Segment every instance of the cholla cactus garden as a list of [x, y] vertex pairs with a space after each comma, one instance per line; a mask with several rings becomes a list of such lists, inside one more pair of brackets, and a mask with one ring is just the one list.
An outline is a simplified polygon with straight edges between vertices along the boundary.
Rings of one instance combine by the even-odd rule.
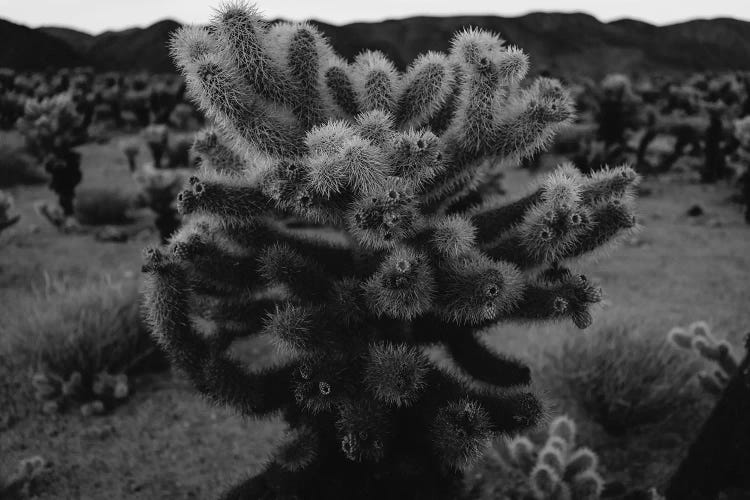
[[[588, 178], [566, 165], [512, 203], [478, 195], [496, 167], [537, 152], [574, 116], [570, 98], [557, 81], [541, 78], [522, 88], [528, 57], [493, 34], [471, 28], [455, 35], [449, 54], [424, 53], [403, 74], [380, 52], [363, 52], [351, 64], [340, 58], [312, 23], [265, 23], [254, 8], [240, 2], [221, 6], [209, 27], [183, 27], [173, 38], [173, 54], [187, 81], [188, 92], [215, 125], [220, 142], [244, 163], [241, 171], [204, 167], [178, 199], [187, 221], [165, 248], [147, 250], [144, 265], [147, 282], [146, 303], [154, 334], [171, 359], [211, 401], [233, 407], [244, 416], [259, 417], [281, 414], [290, 427], [286, 439], [262, 472], [225, 492], [224, 498], [456, 498], [463, 470], [479, 457], [492, 436], [511, 435], [535, 425], [544, 414], [543, 405], [529, 389], [530, 370], [523, 362], [491, 350], [482, 340], [485, 331], [511, 321], [571, 320], [582, 329], [591, 323], [590, 307], [601, 299], [600, 289], [565, 266], [635, 227], [631, 198], [637, 175], [629, 168], [606, 169]], [[283, 355], [272, 368], [251, 369], [226, 352], [234, 339], [259, 334], [271, 335]], [[423, 351], [433, 345], [445, 346], [455, 369], [440, 368]]]

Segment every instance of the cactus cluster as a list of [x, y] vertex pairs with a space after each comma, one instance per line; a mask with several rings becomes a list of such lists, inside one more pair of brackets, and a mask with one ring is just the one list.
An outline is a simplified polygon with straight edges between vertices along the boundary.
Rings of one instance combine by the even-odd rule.
[[500, 456], [504, 466], [520, 472], [527, 480], [527, 484], [530, 495], [534, 500], [597, 500], [603, 491], [604, 482], [598, 470], [598, 456], [587, 447], [577, 447], [576, 442], [577, 428], [575, 422], [566, 416], [559, 416], [550, 423], [545, 443], [540, 447], [527, 437], [522, 435], [507, 440], [500, 446]]
[[128, 397], [130, 391], [127, 376], [123, 374], [114, 375], [104, 372], [96, 374], [94, 378], [86, 384], [80, 372], [74, 372], [66, 379], [62, 378], [51, 372], [38, 372], [33, 375], [32, 380], [36, 400], [42, 403], [42, 410], [48, 414], [54, 414], [60, 412], [77, 404], [82, 415], [86, 416], [101, 414], [115, 406]]
[[[456, 498], [463, 470], [479, 457], [493, 436], [511, 435], [535, 425], [544, 414], [543, 405], [529, 388], [530, 370], [523, 362], [495, 351], [482, 340], [482, 331], [509, 321], [571, 320], [582, 329], [592, 323], [590, 308], [602, 298], [599, 288], [567, 266], [635, 228], [632, 194], [638, 178], [631, 168], [619, 167], [584, 176], [567, 164], [515, 201], [486, 195], [485, 184], [499, 166], [514, 163], [548, 144], [556, 130], [573, 118], [571, 99], [558, 82], [544, 77], [522, 86], [528, 67], [526, 54], [485, 30], [469, 29], [455, 35], [449, 52], [420, 55], [403, 74], [381, 53], [366, 51], [351, 63], [336, 55], [321, 33], [310, 23], [265, 23], [254, 8], [240, 2], [221, 6], [209, 27], [183, 27], [173, 39], [173, 54], [187, 81], [188, 92], [215, 125], [202, 138], [203, 167], [177, 199], [186, 222], [165, 248], [151, 248], [145, 253], [146, 305], [154, 335], [174, 363], [213, 402], [233, 407], [244, 416], [260, 417], [280, 413], [289, 425], [288, 436], [264, 471], [228, 491], [223, 498]], [[250, 369], [228, 351], [234, 339], [267, 333], [283, 355], [277, 365]], [[444, 345], [454, 365], [450, 370], [431, 360], [424, 348]]]
[[185, 102], [185, 85], [182, 78], [173, 74], [155, 74], [106, 72], [97, 74], [90, 68], [63, 68], [53, 72], [30, 73], [0, 67], [0, 130], [14, 127], [17, 119], [23, 116], [26, 103], [52, 98], [60, 94], [68, 95], [82, 118], [82, 127], [92, 138], [105, 139], [116, 129], [134, 131], [154, 123], [171, 125], [181, 130], [191, 129], [202, 123], [202, 117], [195, 112], [195, 107]]
[[696, 375], [702, 388], [707, 392], [717, 397], [723, 393], [728, 383], [736, 373], [740, 364], [740, 360], [734, 353], [731, 344], [725, 340], [719, 340], [713, 335], [709, 326], [705, 321], [698, 321], [691, 324], [686, 328], [675, 327], [668, 334], [668, 339], [674, 345], [680, 348], [694, 351], [697, 355], [715, 365], [712, 372], [701, 371]]

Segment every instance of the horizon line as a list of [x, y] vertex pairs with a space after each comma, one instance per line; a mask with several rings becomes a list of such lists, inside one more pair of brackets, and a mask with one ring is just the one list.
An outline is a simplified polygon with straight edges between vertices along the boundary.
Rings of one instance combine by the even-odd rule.
[[[417, 18], [447, 18], [470, 17], [493, 17], [511, 19], [516, 19], [536, 14], [584, 15], [592, 18], [603, 24], [610, 24], [625, 21], [634, 21], [656, 27], [668, 27], [698, 21], [730, 20], [750, 23], [750, 19], [719, 15], [715, 17], [695, 17], [662, 24], [658, 24], [635, 17], [620, 17], [609, 20], [604, 20], [586, 11], [533, 10], [517, 15], [506, 15], [487, 13], [467, 13], [448, 15], [417, 14], [401, 17], [387, 17], [376, 19], [357, 19], [341, 23], [336, 23], [316, 18], [310, 18], [302, 19], [277, 17], [269, 22], [284, 21], [313, 21], [338, 27], [354, 24], [376, 24], [384, 22], [405, 20]], [[136, 29], [144, 29], [166, 21], [173, 21], [181, 25], [192, 24], [204, 24], [202, 23], [189, 23], [173, 17], [167, 17], [155, 20], [151, 23], [109, 28], [96, 32], [89, 31], [73, 26], [53, 24], [42, 24], [32, 25], [4, 17], [0, 17], [0, 19], [32, 29], [51, 28], [67, 29], [92, 36], [98, 36], [106, 33], [126, 31]]]

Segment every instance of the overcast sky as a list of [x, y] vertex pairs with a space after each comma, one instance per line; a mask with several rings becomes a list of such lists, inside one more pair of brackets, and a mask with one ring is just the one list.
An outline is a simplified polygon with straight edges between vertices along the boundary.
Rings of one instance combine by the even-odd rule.
[[[580, 11], [589, 13], [604, 21], [608, 21], [625, 17], [639, 19], [661, 25], [697, 18], [729, 17], [750, 20], [750, 0], [567, 0], [525, 0], [510, 2], [498, 0], [258, 0], [258, 4], [269, 18], [281, 17], [294, 20], [313, 18], [337, 24], [363, 20], [376, 20], [422, 15], [486, 14], [508, 16], [515, 16], [534, 11]], [[221, 0], [0, 0], [0, 17], [34, 27], [45, 25], [66, 26], [94, 33], [106, 30], [148, 25], [158, 20], [170, 18], [183, 22], [198, 23], [205, 22], [212, 13], [212, 6], [218, 5]]]

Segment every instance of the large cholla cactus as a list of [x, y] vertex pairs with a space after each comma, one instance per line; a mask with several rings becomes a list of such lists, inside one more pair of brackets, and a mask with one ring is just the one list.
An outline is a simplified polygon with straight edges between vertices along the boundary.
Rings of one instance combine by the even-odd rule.
[[[493, 177], [491, 158], [505, 159], [504, 164], [531, 154], [546, 144], [573, 113], [569, 97], [556, 81], [540, 78], [524, 89], [519, 85], [528, 68], [527, 57], [518, 48], [506, 47], [495, 34], [470, 29], [455, 35], [450, 54], [429, 53], [418, 58], [403, 75], [379, 52], [364, 52], [351, 64], [338, 57], [310, 23], [265, 25], [253, 9], [237, 3], [221, 8], [209, 28], [185, 27], [174, 38], [174, 55], [188, 82], [188, 91], [213, 122], [225, 146], [216, 162], [206, 161], [200, 175], [179, 196], [180, 209], [189, 219], [165, 249], [149, 249], [144, 266], [148, 284], [146, 304], [155, 335], [176, 366], [211, 400], [253, 417], [280, 413], [289, 424], [288, 438], [262, 473], [229, 491], [224, 498], [456, 498], [463, 469], [479, 456], [493, 435], [511, 435], [536, 424], [545, 411], [528, 386], [531, 372], [524, 363], [493, 351], [481, 340], [481, 331], [508, 321], [571, 319], [582, 329], [591, 322], [589, 307], [600, 300], [600, 291], [582, 276], [563, 267], [564, 262], [582, 257], [635, 226], [630, 197], [637, 176], [627, 167], [598, 172], [585, 178], [572, 167], [562, 167], [532, 192], [512, 202], [481, 198], [483, 180]], [[225, 352], [235, 338], [262, 333], [274, 338], [284, 360], [270, 368], [250, 370]], [[444, 344], [457, 369], [440, 368], [423, 352], [424, 347]], [[227, 148], [244, 163], [243, 171], [213, 170], [205, 164], [226, 165]]]

